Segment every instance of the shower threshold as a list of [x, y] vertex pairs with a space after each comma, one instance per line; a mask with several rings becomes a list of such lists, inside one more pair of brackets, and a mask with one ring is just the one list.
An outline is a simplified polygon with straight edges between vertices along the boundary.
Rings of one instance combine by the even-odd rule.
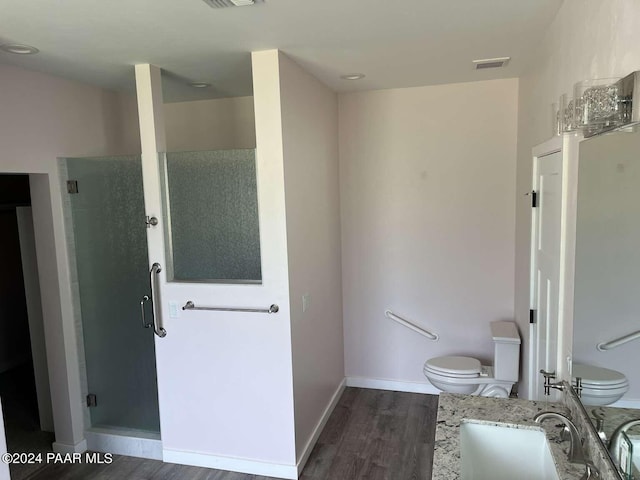
[[162, 445], [160, 433], [133, 429], [129, 429], [118, 427], [99, 426], [90, 428], [85, 431], [88, 449], [91, 451], [116, 454], [156, 460], [162, 460]]

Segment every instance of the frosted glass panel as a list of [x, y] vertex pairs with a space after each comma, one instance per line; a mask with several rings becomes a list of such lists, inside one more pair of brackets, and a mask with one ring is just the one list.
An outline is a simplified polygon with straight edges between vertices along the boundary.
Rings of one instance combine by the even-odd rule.
[[93, 426], [110, 426], [159, 432], [159, 416], [153, 331], [142, 327], [139, 304], [142, 296], [149, 293], [149, 281], [141, 163], [140, 156], [103, 158], [75, 158], [66, 160], [67, 178], [78, 181], [78, 194], [67, 194], [64, 186], [65, 203], [71, 209], [70, 253], [76, 265], [71, 275], [77, 274], [88, 386], [88, 392], [97, 395], [97, 406], [89, 409]]
[[168, 243], [173, 264], [168, 270], [174, 281], [195, 281], [257, 283], [261, 281], [261, 268], [255, 157], [255, 149], [229, 150], [167, 153], [164, 167], [166, 179], [165, 194], [168, 194], [167, 211], [170, 224]]

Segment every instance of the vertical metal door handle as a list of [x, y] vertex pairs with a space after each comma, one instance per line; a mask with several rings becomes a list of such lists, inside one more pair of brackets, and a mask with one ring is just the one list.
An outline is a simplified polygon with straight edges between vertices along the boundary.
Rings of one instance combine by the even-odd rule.
[[151, 296], [152, 306], [152, 315], [154, 332], [158, 337], [162, 338], [166, 336], [167, 332], [162, 326], [162, 319], [160, 306], [159, 286], [158, 282], [159, 274], [162, 270], [160, 264], [156, 262], [152, 266], [150, 273]]
[[146, 301], [150, 300], [150, 298], [148, 295], [144, 295], [141, 300], [140, 303], [140, 308], [141, 314], [142, 324], [144, 328], [148, 328], [152, 326], [152, 324], [151, 323], [147, 323], [145, 316], [145, 312], [144, 305]]

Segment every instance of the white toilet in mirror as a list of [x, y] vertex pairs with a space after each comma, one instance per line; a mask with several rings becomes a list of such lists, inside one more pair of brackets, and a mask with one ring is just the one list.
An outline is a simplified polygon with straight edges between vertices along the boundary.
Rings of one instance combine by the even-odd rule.
[[423, 371], [428, 380], [438, 389], [445, 392], [476, 395], [488, 397], [509, 397], [513, 384], [517, 382], [519, 377], [520, 344], [521, 340], [515, 323], [507, 321], [495, 321], [490, 323], [494, 346], [494, 361], [493, 366], [485, 366], [477, 359], [465, 356], [443, 356], [430, 359], [425, 362]]
[[576, 385], [576, 378], [580, 378], [582, 386], [580, 397], [583, 404], [593, 406], [601, 406], [613, 404], [622, 398], [629, 388], [629, 383], [624, 374], [615, 370], [585, 364], [573, 363], [572, 372], [573, 380], [573, 384]]

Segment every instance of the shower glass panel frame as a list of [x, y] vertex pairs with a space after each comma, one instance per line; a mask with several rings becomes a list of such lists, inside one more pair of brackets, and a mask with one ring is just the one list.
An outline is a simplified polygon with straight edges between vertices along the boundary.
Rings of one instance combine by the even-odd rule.
[[[89, 408], [90, 424], [95, 427], [159, 434], [160, 427], [154, 335], [152, 329], [144, 328], [141, 319], [140, 300], [150, 292], [147, 242], [141, 156], [131, 156], [70, 158], [60, 159], [63, 200], [76, 323], [82, 331], [81, 357], [84, 349], [86, 377], [85, 393], [96, 395], [97, 404]], [[67, 193], [67, 180], [77, 181], [77, 193]]]
[[163, 209], [167, 282], [180, 283], [239, 284], [262, 285], [262, 272], [255, 149], [229, 149], [223, 150], [169, 152], [159, 153], [159, 162]]

